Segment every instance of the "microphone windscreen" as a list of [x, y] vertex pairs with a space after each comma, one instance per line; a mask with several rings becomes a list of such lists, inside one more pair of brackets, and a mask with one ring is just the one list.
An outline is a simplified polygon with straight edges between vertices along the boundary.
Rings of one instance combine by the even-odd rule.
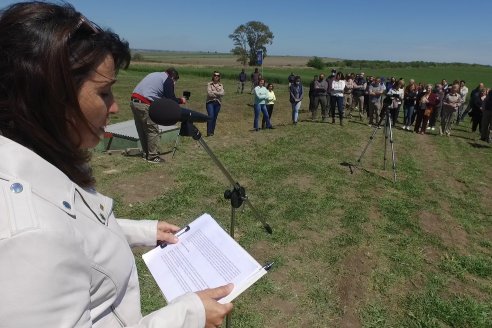
[[159, 125], [167, 126], [176, 124], [177, 122], [181, 120], [181, 108], [175, 101], [165, 98], [161, 98], [152, 102], [152, 103], [149, 107], [149, 116], [151, 120]]

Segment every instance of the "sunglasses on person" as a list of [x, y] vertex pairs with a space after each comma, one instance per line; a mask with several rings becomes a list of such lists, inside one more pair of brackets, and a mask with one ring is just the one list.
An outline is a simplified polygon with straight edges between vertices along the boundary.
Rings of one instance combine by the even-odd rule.
[[74, 35], [81, 32], [85, 32], [91, 35], [96, 35], [103, 31], [102, 30], [99, 26], [85, 17], [85, 16], [81, 15], [78, 22], [68, 36], [68, 40], [71, 40]]

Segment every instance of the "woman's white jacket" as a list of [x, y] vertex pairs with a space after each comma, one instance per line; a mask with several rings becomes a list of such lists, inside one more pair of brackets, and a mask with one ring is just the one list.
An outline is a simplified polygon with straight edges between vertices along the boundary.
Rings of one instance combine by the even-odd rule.
[[87, 191], [75, 184], [59, 170], [30, 150], [0, 135], [0, 327], [204, 327], [205, 315], [203, 305], [195, 293], [186, 294], [169, 305], [146, 316], [141, 316], [139, 285], [134, 258], [129, 246], [144, 245], [149, 246], [156, 245], [156, 221], [114, 219], [112, 200], [94, 191]]

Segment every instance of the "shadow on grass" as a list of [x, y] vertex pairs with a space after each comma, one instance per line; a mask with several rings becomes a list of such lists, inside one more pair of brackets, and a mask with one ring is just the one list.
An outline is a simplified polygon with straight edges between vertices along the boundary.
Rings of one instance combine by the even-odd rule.
[[468, 142], [468, 144], [474, 148], [490, 148], [488, 149], [492, 148], [490, 145], [487, 145], [476, 142]]
[[359, 169], [373, 176], [381, 178], [390, 182], [394, 182], [393, 179], [388, 178], [384, 176], [380, 175], [365, 168], [349, 162], [345, 161], [339, 164], [342, 166], [347, 167], [349, 168], [350, 174], [353, 174], [355, 171], [355, 169]]

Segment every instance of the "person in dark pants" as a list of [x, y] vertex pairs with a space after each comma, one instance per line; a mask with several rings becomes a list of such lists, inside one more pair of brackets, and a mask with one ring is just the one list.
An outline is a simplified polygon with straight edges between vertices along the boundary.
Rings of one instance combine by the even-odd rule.
[[309, 86], [309, 92], [308, 90], [309, 100], [309, 111], [313, 112], [313, 108], [315, 103], [314, 97], [315, 99], [315, 84], [318, 79], [318, 75], [314, 75], [314, 77]]
[[163, 98], [171, 99], [177, 103], [182, 104], [186, 104], [186, 98], [177, 98], [175, 95], [175, 83], [179, 80], [179, 75], [176, 69], [170, 67], [164, 72], [153, 72], [148, 74], [140, 81], [131, 94], [130, 105], [134, 118], [136, 128], [142, 149], [144, 159], [151, 163], [164, 163], [164, 158], [159, 155], [158, 147], [159, 143], [159, 129], [157, 124], [151, 120], [148, 114], [148, 110], [152, 102], [158, 99]]
[[486, 95], [486, 89], [481, 89], [479, 93], [475, 93], [472, 95], [472, 99], [470, 99], [470, 102], [471, 110], [469, 114], [471, 116], [472, 122], [471, 132], [476, 132], [478, 126], [478, 131], [480, 132], [481, 130], [482, 116], [482, 110], [483, 100], [485, 99]]
[[492, 128], [492, 90], [490, 90], [487, 95], [482, 104], [482, 108], [483, 110], [482, 114], [481, 133], [481, 140], [489, 143], [491, 142], [490, 135], [490, 131]]
[[[276, 100], [276, 98], [275, 94], [273, 90], [274, 88], [273, 84], [269, 83], [267, 86], [268, 93], [268, 97], [266, 101], [266, 104], [268, 115], [271, 122], [271, 120], [273, 112], [274, 104]], [[265, 129], [266, 127], [266, 121], [264, 116], [263, 115], [262, 122], [262, 129]]]
[[213, 136], [215, 129], [218, 116], [219, 112], [221, 108], [221, 99], [224, 94], [224, 88], [220, 81], [220, 73], [215, 70], [212, 77], [212, 81], [207, 84], [207, 89], [206, 108], [208, 115], [210, 118], [207, 122], [207, 136]]
[[241, 93], [241, 95], [244, 91], [244, 87], [247, 79], [247, 76], [244, 69], [242, 69], [238, 76], [238, 84], [236, 93]]

